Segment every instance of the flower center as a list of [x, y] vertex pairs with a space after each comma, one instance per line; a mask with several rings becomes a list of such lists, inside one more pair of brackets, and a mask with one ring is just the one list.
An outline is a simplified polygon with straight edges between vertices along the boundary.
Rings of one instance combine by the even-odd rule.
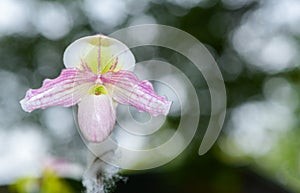
[[90, 88], [89, 93], [89, 94], [93, 95], [91, 94], [96, 95], [107, 94], [107, 92], [106, 88], [102, 85], [97, 84], [95, 85], [94, 86]]

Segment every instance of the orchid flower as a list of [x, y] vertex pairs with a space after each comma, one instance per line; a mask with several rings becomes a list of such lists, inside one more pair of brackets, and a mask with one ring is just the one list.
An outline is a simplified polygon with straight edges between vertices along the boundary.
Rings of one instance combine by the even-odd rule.
[[30, 112], [37, 109], [43, 109], [52, 106], [58, 106], [69, 107], [78, 104], [78, 122], [82, 135], [90, 142], [101, 142], [107, 138], [112, 131], [114, 127], [116, 119], [116, 109], [117, 103], [134, 106], [140, 111], [148, 112], [154, 116], [162, 114], [167, 115], [171, 106], [171, 102], [164, 97], [156, 94], [150, 82], [139, 80], [132, 71], [135, 65], [135, 60], [133, 55], [127, 46], [115, 39], [102, 35], [95, 35], [81, 38], [69, 45], [65, 51], [64, 56], [64, 62], [65, 68], [57, 78], [44, 80], [41, 88], [37, 89], [29, 89], [26, 94], [25, 98], [20, 101], [23, 111]]

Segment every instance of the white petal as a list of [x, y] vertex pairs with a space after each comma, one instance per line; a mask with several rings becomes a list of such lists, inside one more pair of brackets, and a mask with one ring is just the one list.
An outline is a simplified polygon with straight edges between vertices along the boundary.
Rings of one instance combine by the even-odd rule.
[[79, 104], [78, 111], [78, 123], [81, 131], [86, 140], [90, 142], [94, 142], [98, 143], [101, 142], [107, 138], [113, 129], [114, 127], [116, 116], [115, 107], [110, 96], [104, 94], [102, 95], [89, 95], [84, 98]]
[[101, 66], [101, 69], [104, 69], [107, 64], [117, 57], [118, 57], [118, 63], [121, 67], [123, 69], [129, 70], [133, 70], [135, 63], [135, 59], [129, 48], [125, 44], [115, 39], [102, 35], [96, 35], [92, 36], [89, 36], [81, 38], [75, 41], [66, 48], [63, 59], [65, 64], [66, 68], [70, 68], [79, 67], [84, 61], [91, 69], [95, 74], [98, 70], [98, 66]]

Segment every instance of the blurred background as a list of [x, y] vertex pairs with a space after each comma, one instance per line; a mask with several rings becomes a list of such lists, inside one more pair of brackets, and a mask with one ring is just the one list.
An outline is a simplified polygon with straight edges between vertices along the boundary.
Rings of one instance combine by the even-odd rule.
[[[80, 37], [97, 33], [108, 34], [124, 27], [141, 24], [157, 23], [172, 26], [188, 32], [202, 42], [213, 55], [223, 75], [227, 92], [227, 115], [222, 132], [216, 144], [206, 155], [198, 156], [197, 152], [209, 120], [210, 101], [207, 85], [197, 80], [199, 75], [188, 71], [188, 64], [184, 70], [195, 86], [200, 99], [201, 117], [197, 133], [189, 147], [177, 158], [167, 165], [147, 171], [124, 171], [123, 175], [129, 177], [126, 182], [120, 180], [114, 192], [201, 193], [259, 193], [300, 192], [300, 135], [299, 110], [300, 78], [299, 73], [300, 53], [300, 0], [184, 0], [65, 0], [0, 0], [0, 158], [0, 193], [77, 193], [85, 191], [80, 182], [86, 166], [87, 149], [76, 129], [71, 108], [52, 107], [45, 110], [38, 110], [29, 114], [22, 111], [19, 103], [28, 88], [39, 88], [44, 78], [56, 78], [63, 68], [62, 57], [65, 47]], [[172, 51], [159, 48], [148, 47], [132, 49], [138, 62], [148, 59], [163, 58], [172, 64], [180, 61], [177, 56], [169, 57]], [[175, 124], [180, 118], [176, 114], [169, 117], [168, 121]]]

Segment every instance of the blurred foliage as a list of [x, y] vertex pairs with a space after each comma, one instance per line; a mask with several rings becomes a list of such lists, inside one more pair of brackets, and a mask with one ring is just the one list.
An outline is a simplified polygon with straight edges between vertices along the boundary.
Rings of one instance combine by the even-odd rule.
[[10, 187], [11, 192], [14, 193], [72, 193], [74, 192], [68, 183], [63, 179], [58, 176], [54, 172], [50, 170], [46, 170], [41, 177], [42, 178], [34, 178], [28, 177], [22, 178], [18, 180], [12, 185]]

